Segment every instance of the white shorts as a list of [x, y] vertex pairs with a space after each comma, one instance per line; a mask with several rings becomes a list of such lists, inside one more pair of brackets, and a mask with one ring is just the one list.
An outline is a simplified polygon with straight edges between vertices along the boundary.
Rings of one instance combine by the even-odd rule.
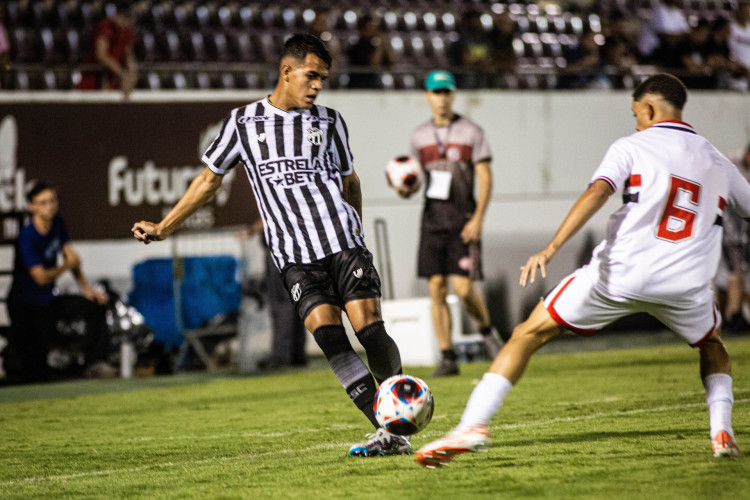
[[543, 300], [544, 305], [553, 320], [566, 329], [583, 336], [591, 336], [598, 330], [620, 318], [634, 313], [643, 312], [650, 314], [694, 347], [700, 344], [721, 322], [711, 289], [707, 286], [705, 291], [692, 301], [665, 303], [657, 303], [605, 294], [596, 289], [595, 285], [588, 274], [584, 269], [579, 269], [562, 280]]

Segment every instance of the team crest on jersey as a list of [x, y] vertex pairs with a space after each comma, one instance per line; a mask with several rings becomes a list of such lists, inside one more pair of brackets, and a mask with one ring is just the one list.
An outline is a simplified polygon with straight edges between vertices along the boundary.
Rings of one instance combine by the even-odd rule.
[[324, 134], [322, 130], [316, 127], [312, 127], [307, 130], [307, 140], [314, 145], [318, 146], [322, 144], [323, 140]]
[[357, 279], [361, 279], [363, 275], [363, 269], [361, 268], [359, 268], [354, 271], [353, 270], [353, 274]]
[[459, 149], [457, 148], [449, 148], [446, 153], [446, 156], [449, 161], [451, 161], [455, 162], [460, 160], [461, 158], [461, 153]]
[[299, 300], [301, 296], [301, 288], [299, 283], [295, 283], [292, 288], [291, 290], [292, 298], [295, 302], [299, 301]]
[[266, 139], [266, 134], [263, 132], [259, 134], [258, 133], [257, 138], [258, 142], [264, 143]]

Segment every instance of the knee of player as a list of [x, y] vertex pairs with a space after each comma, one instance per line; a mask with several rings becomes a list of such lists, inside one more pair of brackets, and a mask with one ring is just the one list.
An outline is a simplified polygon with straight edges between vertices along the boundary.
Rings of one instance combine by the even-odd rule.
[[509, 341], [520, 342], [530, 342], [541, 345], [546, 343], [559, 335], [560, 331], [559, 327], [550, 327], [546, 325], [542, 325], [527, 320], [527, 321], [521, 323], [514, 328]]
[[446, 279], [442, 276], [435, 276], [431, 278], [430, 277], [429, 286], [430, 295], [433, 301], [438, 302], [444, 302], [447, 300], [448, 284]]
[[716, 350], [726, 350], [725, 346], [721, 338], [719, 329], [715, 329], [709, 336], [704, 339], [698, 344], [693, 346], [704, 352], [710, 352]]
[[471, 294], [473, 287], [473, 282], [468, 280], [464, 280], [460, 281], [454, 281], [454, 288], [457, 296], [462, 300], [467, 298]]

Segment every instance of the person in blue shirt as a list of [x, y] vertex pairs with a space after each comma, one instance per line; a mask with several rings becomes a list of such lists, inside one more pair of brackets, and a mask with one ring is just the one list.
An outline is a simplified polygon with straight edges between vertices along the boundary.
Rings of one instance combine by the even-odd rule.
[[53, 307], [56, 279], [68, 271], [72, 272], [84, 297], [101, 305], [107, 302], [106, 294], [90, 288], [82, 271], [80, 258], [71, 245], [71, 239], [63, 219], [58, 213], [59, 206], [55, 187], [39, 181], [26, 193], [30, 215], [28, 223], [21, 229], [15, 247], [13, 281], [7, 301], [11, 325], [9, 344], [16, 356], [16, 367], [20, 380], [30, 382], [48, 380], [50, 375], [47, 363], [47, 355], [54, 332], [55, 313]]

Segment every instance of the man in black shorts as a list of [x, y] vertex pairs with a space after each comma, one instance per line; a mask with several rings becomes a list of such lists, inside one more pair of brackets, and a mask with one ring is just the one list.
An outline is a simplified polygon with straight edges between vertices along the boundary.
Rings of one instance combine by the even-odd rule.
[[[358, 177], [354, 170], [346, 126], [339, 112], [314, 103], [331, 66], [331, 56], [323, 43], [314, 35], [294, 35], [285, 44], [281, 56], [279, 81], [272, 94], [261, 100], [231, 111], [218, 135], [202, 157], [206, 167], [192, 183], [183, 197], [159, 224], [140, 221], [132, 227], [134, 236], [145, 243], [164, 239], [216, 193], [225, 174], [240, 164], [247, 172], [264, 226], [263, 231], [270, 252], [299, 315], [324, 353], [336, 376], [352, 400], [376, 428], [366, 442], [353, 445], [349, 453], [353, 456], [411, 454], [411, 446], [407, 438], [390, 434], [379, 426], [374, 415], [373, 404], [378, 382], [401, 372], [400, 352], [385, 330], [380, 309], [380, 280], [364, 241], [361, 218], [361, 191]], [[369, 369], [352, 348], [342, 323], [342, 310], [346, 312], [360, 342], [366, 351]]]
[[[432, 119], [418, 126], [411, 136], [411, 155], [419, 160], [427, 176], [418, 263], [418, 276], [428, 278], [434, 327], [443, 358], [433, 376], [455, 375], [459, 372], [451, 332], [451, 321], [461, 321], [451, 317], [447, 301], [448, 283], [447, 276], [451, 276], [455, 291], [469, 315], [477, 322], [491, 359], [499, 352], [500, 344], [493, 334], [485, 301], [474, 285], [474, 281], [482, 279], [481, 250], [482, 224], [492, 191], [491, 152], [482, 129], [472, 121], [453, 112], [456, 85], [452, 74], [441, 69], [429, 73], [425, 82], [425, 98], [432, 111]], [[476, 176], [479, 186], [478, 202], [474, 197], [474, 180]], [[399, 193], [405, 197], [413, 194], [404, 189]]]

